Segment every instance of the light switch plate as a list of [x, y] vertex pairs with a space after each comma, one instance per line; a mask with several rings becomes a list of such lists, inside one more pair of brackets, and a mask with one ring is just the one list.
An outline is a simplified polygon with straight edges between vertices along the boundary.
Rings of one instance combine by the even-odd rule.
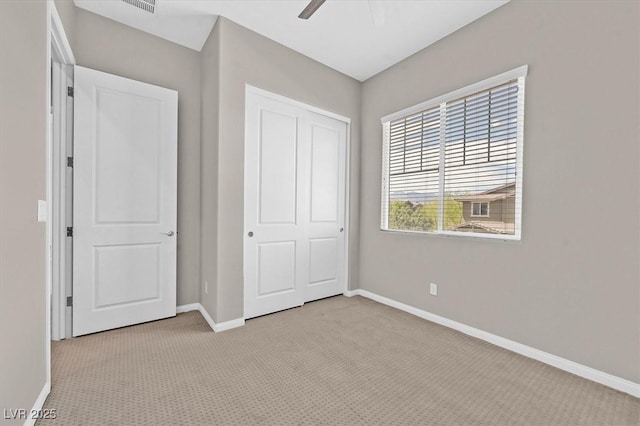
[[38, 200], [37, 214], [37, 218], [38, 222], [47, 222], [48, 218], [48, 215], [47, 202], [43, 200]]
[[437, 296], [438, 292], [438, 288], [436, 283], [430, 283], [430, 294], [434, 296]]

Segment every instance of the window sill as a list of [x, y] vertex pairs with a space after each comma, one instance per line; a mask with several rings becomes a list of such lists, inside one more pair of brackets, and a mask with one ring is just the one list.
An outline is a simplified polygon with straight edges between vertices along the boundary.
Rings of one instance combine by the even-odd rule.
[[441, 232], [426, 232], [405, 230], [381, 229], [379, 230], [383, 233], [432, 237], [438, 237], [452, 239], [476, 240], [489, 241], [494, 241], [508, 243], [521, 243], [522, 241], [521, 236], [515, 235], [491, 234], [472, 233], [470, 232], [464, 234], [457, 232], [449, 232], [445, 231]]

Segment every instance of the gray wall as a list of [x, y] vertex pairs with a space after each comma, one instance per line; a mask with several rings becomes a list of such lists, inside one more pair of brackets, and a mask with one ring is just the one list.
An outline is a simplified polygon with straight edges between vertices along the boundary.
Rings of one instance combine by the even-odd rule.
[[[203, 158], [203, 177], [207, 172], [206, 167], [217, 168], [217, 204], [204, 199], [213, 195], [203, 193], [203, 202], [217, 207], [217, 235], [210, 230], [203, 233], [203, 246], [213, 240], [217, 240], [217, 270], [210, 270], [203, 274], [202, 279], [217, 283], [217, 308], [211, 313], [217, 322], [243, 317], [243, 244], [244, 140], [244, 117], [245, 83], [352, 118], [351, 119], [351, 176], [350, 235], [351, 243], [350, 282], [352, 287], [357, 287], [357, 269], [359, 177], [360, 82], [346, 76], [226, 19], [221, 18], [217, 24], [219, 35], [219, 125], [217, 157]], [[203, 252], [203, 262], [210, 262], [210, 254]], [[210, 143], [214, 140], [203, 139], [203, 143]]]
[[[535, 2], [513, 1], [371, 79], [362, 86], [362, 105], [360, 287], [405, 303], [635, 382], [640, 382], [639, 148], [640, 2]], [[385, 115], [524, 64], [529, 64], [526, 91], [522, 242], [513, 243], [380, 232], [381, 117]], [[439, 296], [429, 296], [428, 282], [439, 283]]]
[[68, 35], [78, 65], [173, 89], [179, 91], [178, 120], [178, 230], [177, 305], [199, 302], [200, 294], [199, 282], [200, 238], [200, 53], [75, 7], [70, 0], [57, 0], [56, 5]]
[[67, 39], [72, 47], [72, 49], [75, 44], [76, 38], [76, 19], [75, 15], [77, 9], [72, 0], [54, 0], [54, 5], [57, 12], [63, 24], [64, 29]]
[[[635, 2], [512, 2], [362, 84], [222, 18], [201, 54], [83, 11], [62, 0], [56, 0], [79, 64], [179, 90], [179, 304], [201, 301], [217, 322], [242, 317], [243, 297], [242, 282], [244, 87], [247, 83], [351, 117], [351, 287], [365, 289], [636, 382], [640, 382], [640, 186], [639, 117], [640, 5]], [[515, 243], [383, 233], [379, 229], [380, 202], [381, 116], [523, 64], [530, 64], [526, 101], [523, 241]], [[0, 202], [3, 211], [0, 220], [0, 408], [31, 408], [46, 381], [45, 225], [35, 222], [36, 199], [45, 199], [46, 3], [4, 1], [0, 1]], [[427, 296], [429, 281], [440, 284], [438, 297]], [[586, 213], [601, 208], [596, 221]], [[206, 279], [210, 285], [206, 294], [200, 284]], [[20, 181], [19, 191], [11, 184]]]
[[[0, 204], [1, 208], [0, 227], [0, 409], [31, 409], [46, 383], [46, 313], [45, 224], [36, 222], [37, 199], [46, 199], [46, 145], [47, 121], [45, 117], [47, 102], [46, 89], [47, 9], [46, 2], [0, 1], [0, 100]], [[5, 423], [22, 424], [23, 420]]]
[[218, 154], [219, 110], [220, 27], [217, 23], [201, 51], [201, 105], [202, 111], [201, 144], [201, 230], [203, 237], [201, 241], [201, 278], [200, 302], [208, 313], [214, 316], [217, 311], [217, 264], [218, 248], [217, 243], [218, 227]]

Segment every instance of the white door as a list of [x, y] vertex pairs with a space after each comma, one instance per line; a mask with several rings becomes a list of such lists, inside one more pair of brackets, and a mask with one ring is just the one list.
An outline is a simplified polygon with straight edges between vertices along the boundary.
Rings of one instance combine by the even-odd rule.
[[308, 130], [309, 151], [302, 165], [305, 170], [306, 199], [304, 225], [306, 229], [308, 269], [305, 279], [304, 297], [306, 302], [343, 293], [345, 289], [344, 274], [345, 252], [345, 231], [344, 233], [346, 192], [346, 123], [319, 114], [308, 112], [309, 124]]
[[173, 316], [176, 312], [177, 139], [177, 92], [148, 84], [77, 66], [75, 70], [74, 116], [73, 295], [73, 336], [80, 335]]
[[301, 305], [305, 302], [342, 293], [344, 289], [344, 270], [345, 242], [344, 238], [346, 154], [346, 123], [307, 110], [297, 105], [270, 98], [251, 91], [247, 93], [245, 139], [245, 234], [244, 239], [245, 319]]

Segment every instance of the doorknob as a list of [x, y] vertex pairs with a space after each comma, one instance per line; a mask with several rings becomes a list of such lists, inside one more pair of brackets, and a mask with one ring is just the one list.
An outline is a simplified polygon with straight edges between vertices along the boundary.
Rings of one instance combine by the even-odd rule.
[[174, 231], [169, 231], [167, 232], [160, 232], [163, 234], [169, 236], [173, 236], [175, 234]]
[[344, 228], [340, 228], [340, 230], [338, 231], [343, 232], [344, 230]]
[[251, 237], [253, 237], [254, 234], [251, 230], [249, 233], [248, 231], [248, 236]]

